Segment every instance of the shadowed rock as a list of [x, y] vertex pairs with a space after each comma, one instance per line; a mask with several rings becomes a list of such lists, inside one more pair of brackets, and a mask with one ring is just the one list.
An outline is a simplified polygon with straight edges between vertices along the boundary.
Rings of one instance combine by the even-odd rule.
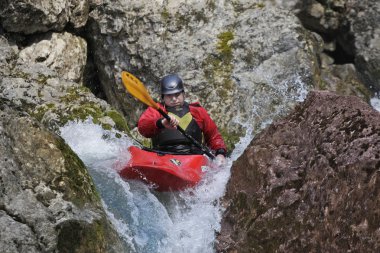
[[51, 31], [62, 31], [69, 22], [75, 28], [83, 27], [87, 21], [89, 9], [89, 0], [79, 0], [75, 1], [71, 0], [56, 0], [54, 1], [48, 0], [30, 1], [24, 0], [18, 1], [0, 1], [0, 20], [2, 21], [2, 25], [7, 31], [28, 34]]
[[311, 92], [303, 104], [299, 105], [294, 112], [287, 117], [273, 124], [256, 137], [241, 157], [233, 165], [231, 177], [224, 200], [228, 205], [222, 221], [222, 228], [218, 240], [218, 252], [282, 252], [378, 252], [380, 248], [380, 172], [380, 114], [356, 97], [340, 96], [327, 92]]

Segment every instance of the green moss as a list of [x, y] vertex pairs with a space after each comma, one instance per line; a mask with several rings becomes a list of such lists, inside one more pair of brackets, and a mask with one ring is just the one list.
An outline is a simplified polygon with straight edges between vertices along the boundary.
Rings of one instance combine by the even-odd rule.
[[66, 95], [60, 98], [60, 101], [64, 103], [69, 104], [73, 102], [74, 101], [76, 101], [83, 96], [84, 96], [85, 93], [89, 93], [91, 92], [90, 89], [84, 86], [79, 86], [81, 87], [73, 87], [69, 88], [66, 92]]
[[161, 17], [165, 22], [169, 20], [170, 14], [166, 8], [165, 7], [161, 13]]
[[220, 55], [224, 58], [224, 60], [229, 62], [231, 61], [233, 56], [232, 53], [232, 48], [229, 43], [230, 41], [234, 39], [234, 34], [231, 32], [233, 31], [227, 31], [218, 35], [217, 37], [219, 40], [217, 44], [217, 50], [218, 50]]
[[[228, 30], [221, 33], [217, 36], [218, 40], [216, 44], [216, 48], [217, 54], [212, 54], [206, 57], [202, 65], [203, 65], [204, 74], [206, 79], [209, 84], [213, 85], [214, 89], [222, 101], [228, 98], [234, 88], [234, 82], [231, 78], [234, 66], [233, 65], [233, 47], [232, 42], [234, 38], [234, 34], [232, 30]], [[235, 145], [239, 140], [242, 135], [241, 133], [234, 133], [230, 132], [227, 128], [220, 128], [220, 131], [226, 143], [228, 150], [233, 150]]]
[[254, 3], [247, 5], [242, 4], [239, 0], [231, 1], [232, 7], [233, 5], [234, 10], [237, 14], [241, 13], [248, 9], [256, 9], [254, 8], [262, 9], [266, 6], [265, 5], [263, 2], [259, 3]]
[[265, 4], [263, 3], [257, 3], [256, 7], [257, 5], [257, 7], [262, 9], [265, 8]]
[[43, 118], [46, 112], [49, 111], [53, 110], [55, 108], [55, 104], [53, 103], [49, 103], [45, 104], [35, 107], [34, 110], [29, 113], [32, 117], [36, 118], [38, 121], [42, 121]]
[[131, 131], [130, 130], [126, 121], [122, 115], [116, 111], [112, 110], [107, 112], [106, 111], [106, 116], [109, 116], [115, 123], [115, 128], [120, 131], [127, 132], [127, 133]]
[[209, 55], [203, 63], [203, 67], [205, 76], [209, 83], [213, 84], [216, 89], [221, 88], [218, 92], [220, 96], [224, 97], [227, 96], [229, 90], [233, 88], [233, 83], [231, 79], [231, 76], [233, 69], [232, 61], [233, 57], [233, 49], [230, 42], [234, 39], [234, 35], [232, 31], [228, 31], [221, 33], [217, 36], [218, 40], [216, 47], [218, 54]]
[[62, 139], [57, 139], [57, 146], [61, 151], [64, 158], [64, 163], [65, 169], [62, 173], [60, 178], [59, 178], [54, 182], [56, 183], [55, 187], [64, 192], [64, 199], [71, 201], [79, 207], [83, 207], [85, 203], [92, 202], [100, 202], [100, 196], [96, 190], [91, 178], [87, 171], [86, 167], [83, 163], [79, 158]]
[[181, 15], [180, 13], [176, 13], [175, 16], [176, 23], [177, 27], [188, 27], [189, 24], [191, 20], [191, 15]]
[[99, 105], [93, 102], [87, 102], [80, 105], [81, 106], [76, 106], [72, 109], [70, 111], [70, 115], [68, 116], [68, 120], [73, 120], [77, 119], [84, 120], [88, 118], [90, 116], [94, 119], [94, 123], [99, 123], [99, 118], [103, 117], [103, 112]]
[[327, 84], [326, 82], [321, 79], [321, 80], [317, 85], [318, 89], [322, 90], [326, 90], [328, 85]]
[[31, 74], [20, 71], [14, 71], [16, 72], [12, 72], [11, 77], [16, 78], [20, 78], [26, 80], [30, 80], [31, 76]]
[[50, 77], [51, 76], [46, 76], [40, 73], [39, 73], [37, 78], [37, 82], [41, 85], [43, 86], [46, 85], [47, 81]]
[[224, 140], [227, 147], [227, 150], [230, 152], [235, 149], [235, 144], [239, 141], [242, 134], [229, 132], [226, 128], [220, 128], [220, 132], [223, 137]]

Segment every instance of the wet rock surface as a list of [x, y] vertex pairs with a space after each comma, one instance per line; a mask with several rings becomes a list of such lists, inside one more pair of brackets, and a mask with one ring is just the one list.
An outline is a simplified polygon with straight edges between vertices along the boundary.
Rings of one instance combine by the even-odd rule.
[[0, 106], [0, 228], [0, 252], [121, 252], [121, 242], [109, 223], [89, 174], [83, 164], [61, 138], [45, 129], [37, 122], [26, 114], [15, 111], [2, 102]]
[[356, 97], [342, 96], [327, 92], [311, 92], [303, 104], [299, 106], [287, 117], [272, 124], [254, 139], [244, 153], [233, 165], [231, 177], [224, 200], [227, 206], [222, 222], [222, 228], [218, 240], [218, 252], [378, 252], [380, 248], [380, 135], [380, 114]]

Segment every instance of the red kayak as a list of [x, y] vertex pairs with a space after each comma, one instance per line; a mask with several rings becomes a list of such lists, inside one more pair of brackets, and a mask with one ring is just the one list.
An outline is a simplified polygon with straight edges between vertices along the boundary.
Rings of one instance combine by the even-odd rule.
[[207, 157], [203, 155], [182, 155], [164, 154], [143, 150], [134, 146], [132, 146], [128, 149], [131, 154], [131, 158], [128, 163], [119, 173], [124, 179], [134, 179], [143, 181], [154, 186], [157, 191], [176, 191], [195, 186], [201, 179], [203, 171], [201, 167], [209, 165], [209, 161]]

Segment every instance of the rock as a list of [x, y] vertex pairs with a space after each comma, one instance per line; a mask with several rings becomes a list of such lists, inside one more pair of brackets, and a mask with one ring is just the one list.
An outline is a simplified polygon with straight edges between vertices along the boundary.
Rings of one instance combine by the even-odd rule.
[[59, 33], [46, 34], [39, 40], [26, 47], [20, 51], [18, 60], [20, 64], [31, 65], [43, 65], [54, 71], [63, 79], [64, 79], [80, 83], [83, 79], [83, 73], [87, 58], [87, 44], [85, 40], [79, 37], [66, 32], [61, 34]]
[[362, 81], [358, 72], [354, 64], [344, 64], [338, 65], [332, 64], [321, 69], [321, 78], [322, 82], [319, 86], [320, 89], [325, 90], [333, 91], [341, 95], [353, 95], [361, 98], [368, 103], [372, 97], [372, 93], [370, 91]]
[[87, 21], [89, 9], [89, 4], [88, 0], [82, 0], [78, 1], [70, 0], [60, 0], [52, 1], [48, 0], [34, 1], [20, 0], [22, 1], [4, 1], [0, 2], [0, 17], [2, 20], [2, 26], [9, 32], [29, 34], [52, 31], [62, 31], [69, 22], [75, 28], [83, 27]]
[[[332, 41], [337, 42], [346, 56], [337, 56], [347, 58], [344, 63], [354, 63], [357, 70], [359, 71], [360, 77], [370, 90], [377, 92], [380, 91], [380, 28], [380, 5], [378, 0], [367, 0], [361, 1], [351, 0], [303, 1], [298, 0], [297, 3], [286, 7], [291, 10], [298, 16], [305, 27], [322, 35], [328, 43]], [[278, 6], [284, 6], [289, 1], [276, 1]]]
[[5, 76], [9, 75], [16, 62], [18, 55], [19, 51], [17, 45], [8, 41], [9, 40], [2, 35], [0, 35], [0, 76]]
[[275, 122], [254, 138], [244, 153], [234, 164], [224, 200], [226, 207], [217, 244], [218, 252], [364, 252], [369, 250], [375, 252], [380, 251], [380, 219], [378, 214], [380, 210], [380, 114], [357, 97], [349, 96], [341, 96], [328, 92], [311, 92], [304, 103], [300, 104], [289, 116]]
[[91, 179], [84, 165], [65, 143], [62, 139], [48, 131], [28, 116], [13, 110], [1, 99], [0, 112], [0, 170], [0, 228], [0, 247], [3, 252], [113, 252], [123, 252], [123, 243], [107, 219], [99, 198]]
[[349, 0], [346, 5], [348, 6], [347, 11], [348, 12], [347, 19], [349, 30], [346, 34], [343, 34], [340, 40], [341, 42], [346, 41], [350, 42], [349, 46], [345, 48], [346, 51], [351, 52], [355, 52], [355, 65], [368, 87], [375, 91], [379, 92], [380, 90], [380, 31], [380, 3], [376, 0], [357, 1]]
[[4, 36], [0, 36], [0, 71], [2, 75], [0, 79], [0, 98], [9, 102], [16, 110], [27, 112], [43, 123], [51, 130], [58, 131], [59, 127], [72, 120], [84, 120], [91, 117], [95, 123], [102, 125], [106, 129], [113, 127], [124, 132], [129, 131], [125, 118], [105, 101], [96, 97], [89, 89], [78, 83], [83, 77], [84, 66], [86, 61], [86, 44], [84, 40], [69, 33], [58, 34], [54, 33], [45, 35], [37, 42], [19, 51], [17, 47]]

